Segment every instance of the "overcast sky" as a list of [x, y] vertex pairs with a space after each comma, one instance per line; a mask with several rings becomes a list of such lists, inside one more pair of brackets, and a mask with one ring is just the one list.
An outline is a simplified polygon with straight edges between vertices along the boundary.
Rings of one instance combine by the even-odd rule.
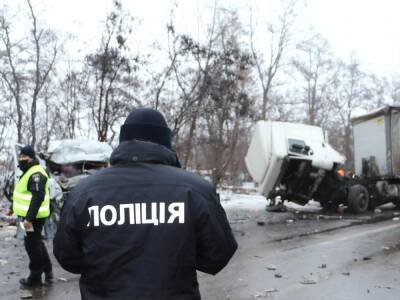
[[[329, 41], [335, 54], [344, 58], [353, 53], [364, 62], [367, 68], [379, 73], [400, 71], [400, 19], [398, 15], [400, 11], [400, 0], [308, 0], [308, 6], [300, 13], [299, 22], [304, 25], [310, 24]], [[179, 30], [184, 30], [196, 35], [199, 31], [198, 24], [205, 26], [210, 16], [210, 12], [215, 0], [121, 0], [123, 6], [128, 9], [140, 22], [137, 33], [137, 39], [143, 47], [155, 41], [162, 42], [165, 38], [165, 24], [169, 21], [172, 8], [175, 12], [176, 22]], [[112, 0], [31, 0], [42, 19], [58, 31], [72, 33], [75, 38], [75, 42], [70, 43], [68, 51], [80, 51], [84, 53], [86, 47], [92, 47], [98, 39], [98, 35], [101, 30], [101, 23], [105, 16], [112, 7]], [[251, 6], [255, 12], [259, 29], [258, 36], [258, 43], [262, 44], [264, 24], [276, 14], [277, 0], [221, 0], [217, 2], [219, 6], [237, 8], [243, 23], [248, 24]], [[18, 9], [18, 6], [25, 5], [25, 0], [0, 0], [12, 9]], [[200, 27], [200, 31], [205, 28]]]

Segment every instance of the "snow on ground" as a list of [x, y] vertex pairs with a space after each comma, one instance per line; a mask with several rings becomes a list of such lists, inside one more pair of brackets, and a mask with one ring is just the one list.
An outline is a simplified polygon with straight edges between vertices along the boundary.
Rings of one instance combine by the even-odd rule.
[[219, 191], [221, 203], [225, 210], [234, 209], [254, 210], [261, 209], [265, 209], [267, 202], [264, 196], [252, 194], [245, 194], [235, 193], [231, 191], [226, 190]]
[[319, 202], [311, 200], [305, 205], [303, 206], [295, 203], [286, 201], [285, 204], [285, 205], [288, 209], [293, 210], [305, 212], [318, 212], [322, 210], [322, 208]]
[[[252, 191], [244, 193], [235, 192], [229, 189], [225, 189], [218, 191], [220, 195], [221, 204], [225, 210], [235, 209], [246, 210], [254, 210], [265, 209], [269, 202], [264, 196], [256, 194]], [[306, 205], [302, 206], [292, 202], [285, 201], [285, 206], [290, 210], [305, 212], [318, 212], [322, 210], [322, 208], [318, 202], [311, 200]]]

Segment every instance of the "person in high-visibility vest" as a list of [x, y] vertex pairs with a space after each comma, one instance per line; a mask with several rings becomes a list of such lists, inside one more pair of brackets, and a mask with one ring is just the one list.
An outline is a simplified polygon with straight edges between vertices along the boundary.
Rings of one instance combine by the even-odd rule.
[[29, 145], [21, 148], [18, 159], [18, 166], [23, 172], [16, 183], [13, 194], [12, 212], [23, 219], [23, 225], [26, 234], [24, 240], [25, 248], [30, 260], [29, 265], [30, 273], [28, 277], [20, 280], [21, 285], [25, 287], [41, 286], [42, 282], [42, 274], [45, 273], [45, 283], [51, 283], [53, 279], [52, 266], [45, 244], [43, 243], [41, 233], [46, 219], [50, 214], [50, 200], [48, 175], [45, 170], [38, 162], [34, 149]]

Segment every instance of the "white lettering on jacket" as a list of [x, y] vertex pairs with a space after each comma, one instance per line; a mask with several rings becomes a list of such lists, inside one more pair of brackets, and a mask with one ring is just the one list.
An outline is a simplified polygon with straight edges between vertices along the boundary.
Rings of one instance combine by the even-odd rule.
[[153, 202], [150, 203], [137, 203], [121, 204], [117, 207], [110, 205], [106, 205], [102, 207], [96, 205], [88, 207], [88, 209], [90, 220], [86, 227], [112, 226], [113, 225], [132, 225], [151, 224], [156, 227], [160, 224], [171, 224], [176, 223], [181, 224], [185, 223], [185, 202], [173, 202], [167, 205], [164, 201], [159, 203]]

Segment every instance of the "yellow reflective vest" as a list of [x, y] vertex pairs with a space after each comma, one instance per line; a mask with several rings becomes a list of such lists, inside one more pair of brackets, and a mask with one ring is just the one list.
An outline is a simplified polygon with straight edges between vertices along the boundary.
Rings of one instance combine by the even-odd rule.
[[[40, 173], [48, 179], [48, 175], [44, 169], [41, 165], [34, 165], [26, 171], [23, 175], [18, 181], [15, 186], [13, 194], [13, 211], [17, 216], [26, 217], [30, 204], [32, 197], [32, 193], [28, 189], [28, 182], [30, 177], [35, 173]], [[49, 180], [47, 180], [45, 188], [45, 197], [42, 203], [36, 216], [36, 218], [47, 218], [50, 214], [50, 203], [49, 184]]]

